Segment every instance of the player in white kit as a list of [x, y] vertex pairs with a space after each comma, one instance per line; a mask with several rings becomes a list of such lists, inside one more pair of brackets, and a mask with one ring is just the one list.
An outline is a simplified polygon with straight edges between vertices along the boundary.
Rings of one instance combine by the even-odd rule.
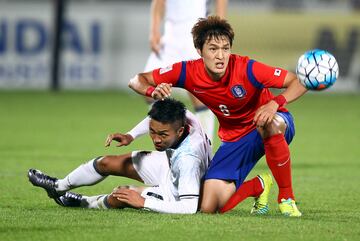
[[[109, 146], [113, 140], [119, 142], [118, 146], [129, 145], [134, 139], [148, 132], [157, 151], [135, 151], [124, 155], [99, 157], [91, 160], [77, 168], [62, 179], [51, 177], [35, 169], [30, 169], [28, 173], [29, 180], [33, 185], [44, 188], [47, 192], [49, 197], [53, 198], [58, 204], [68, 207], [100, 208], [104, 209], [125, 207], [142, 208], [164, 213], [195, 213], [198, 209], [201, 181], [211, 159], [211, 147], [208, 139], [196, 117], [186, 109], [182, 103], [173, 99], [167, 99], [154, 103], [146, 118], [126, 134], [115, 133], [108, 136], [105, 145]], [[144, 183], [147, 187], [138, 187], [122, 186], [114, 189], [112, 193], [108, 195], [86, 196], [68, 191], [76, 187], [92, 185], [102, 181], [108, 175], [122, 176], [134, 179]]]
[[[157, 68], [163, 68], [177, 62], [200, 58], [193, 44], [191, 29], [198, 19], [206, 17], [208, 13], [210, 2], [209, 0], [153, 0], [151, 8], [150, 41], [150, 45], [152, 52], [147, 61], [144, 72], [147, 72]], [[204, 129], [210, 140], [213, 138], [215, 119], [213, 113], [201, 102], [195, 97], [189, 93], [196, 115], [199, 119]], [[215, 0], [215, 14], [223, 18], [225, 17], [227, 5], [227, 0]], [[163, 35], [161, 35], [161, 25], [163, 21]], [[148, 98], [146, 102], [151, 103], [153, 99]]]

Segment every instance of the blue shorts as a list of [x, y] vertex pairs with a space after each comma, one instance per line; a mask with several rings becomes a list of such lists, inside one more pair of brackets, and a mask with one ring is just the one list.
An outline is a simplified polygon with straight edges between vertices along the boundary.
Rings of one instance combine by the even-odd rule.
[[[223, 142], [215, 154], [205, 175], [204, 179], [218, 179], [231, 181], [235, 181], [236, 189], [238, 189], [252, 169], [261, 157], [265, 154], [263, 141], [257, 130], [255, 129], [236, 142]], [[286, 131], [284, 136], [288, 144], [291, 142], [295, 134], [295, 129], [292, 115], [288, 112], [277, 112], [285, 121], [287, 125]]]

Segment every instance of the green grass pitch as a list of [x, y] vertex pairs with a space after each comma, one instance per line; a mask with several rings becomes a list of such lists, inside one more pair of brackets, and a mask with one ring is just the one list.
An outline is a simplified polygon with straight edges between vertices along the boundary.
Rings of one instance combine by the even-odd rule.
[[[29, 168], [34, 167], [60, 178], [82, 163], [94, 157], [101, 155], [123, 153], [135, 149], [152, 148], [149, 137], [143, 137], [133, 143], [132, 147], [104, 147], [105, 136], [113, 132], [125, 132], [146, 115], [147, 108], [140, 96], [126, 92], [11, 92], [1, 91], [0, 96], [0, 227], [0, 241], [49, 240], [70, 241], [95, 240], [158, 241], [181, 240], [203, 241], [254, 240], [360, 240], [360, 194], [359, 190], [360, 160], [360, 95], [325, 93], [309, 93], [298, 101], [289, 105], [295, 119], [297, 133], [291, 146], [293, 175], [293, 182], [299, 207], [304, 216], [296, 219], [281, 217], [276, 204], [277, 188], [275, 184], [271, 192], [270, 214], [262, 217], [249, 215], [252, 199], [247, 200], [225, 215], [169, 215], [129, 209], [119, 210], [101, 210], [69, 209], [58, 206], [48, 198], [43, 190], [34, 187], [28, 182], [26, 174]], [[96, 186], [78, 188], [78, 192], [89, 194], [109, 193], [117, 185], [135, 183], [129, 179], [114, 177], [110, 177]], [[251, 173], [250, 177], [268, 169], [263, 158]], [[215, 141], [215, 146], [219, 146], [219, 141]]]

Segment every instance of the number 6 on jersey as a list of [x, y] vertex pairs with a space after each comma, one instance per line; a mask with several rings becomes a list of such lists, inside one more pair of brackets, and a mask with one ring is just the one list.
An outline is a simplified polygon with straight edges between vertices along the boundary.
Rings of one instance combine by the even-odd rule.
[[220, 104], [219, 107], [220, 111], [222, 112], [224, 116], [230, 116], [230, 112], [227, 107], [226, 105]]

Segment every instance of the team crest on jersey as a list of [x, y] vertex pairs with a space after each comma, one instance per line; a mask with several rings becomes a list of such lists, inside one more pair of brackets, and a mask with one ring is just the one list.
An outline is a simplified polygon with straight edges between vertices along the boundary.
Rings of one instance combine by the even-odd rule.
[[173, 67], [174, 66], [170, 65], [164, 68], [161, 68], [159, 72], [160, 74], [160, 75], [165, 73], [171, 71]]
[[244, 88], [242, 88], [244, 87], [240, 85], [236, 85], [232, 87], [231, 90], [232, 93], [235, 98], [243, 98], [246, 94], [246, 92]]

